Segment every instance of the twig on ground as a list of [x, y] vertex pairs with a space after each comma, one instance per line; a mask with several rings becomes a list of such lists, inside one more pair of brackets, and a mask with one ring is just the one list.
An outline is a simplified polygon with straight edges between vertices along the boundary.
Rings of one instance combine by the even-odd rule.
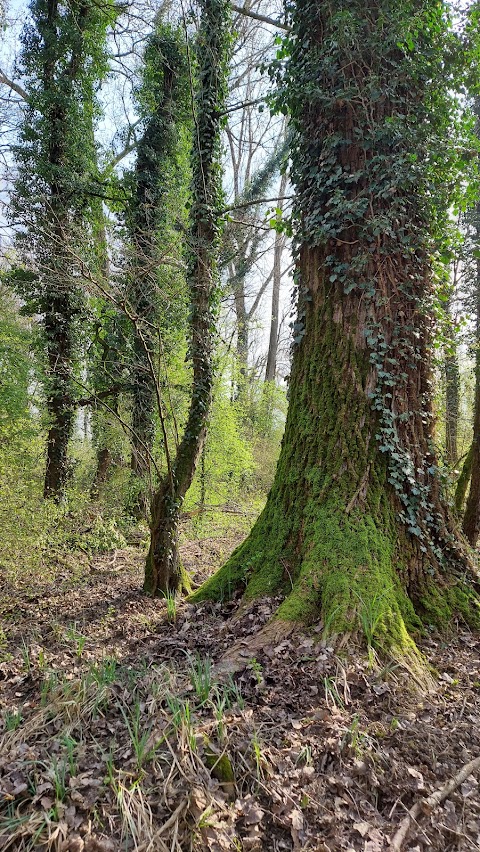
[[389, 852], [401, 852], [402, 845], [406, 838], [412, 822], [423, 812], [429, 813], [437, 807], [472, 774], [480, 768], [480, 756], [463, 766], [461, 770], [440, 789], [436, 791], [427, 798], [419, 800], [409, 811], [407, 815], [402, 821], [390, 845]]
[[156, 833], [156, 837], [158, 837], [166, 832], [177, 821], [181, 814], [183, 810], [189, 806], [189, 798], [184, 798], [172, 814], [160, 828]]

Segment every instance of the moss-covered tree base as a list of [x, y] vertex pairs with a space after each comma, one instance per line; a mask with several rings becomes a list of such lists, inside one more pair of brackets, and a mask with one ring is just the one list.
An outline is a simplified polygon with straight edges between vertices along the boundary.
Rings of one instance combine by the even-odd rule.
[[303, 514], [303, 527], [309, 526], [310, 534], [304, 538], [301, 552], [293, 555], [288, 539], [293, 519], [284, 517], [284, 530], [271, 523], [272, 506], [270, 500], [247, 540], [235, 551], [225, 565], [189, 598], [193, 603], [206, 599], [225, 600], [240, 588], [244, 590], [244, 600], [281, 593], [285, 596], [274, 617], [288, 632], [288, 625], [322, 622], [326, 636], [362, 636], [368, 646], [416, 668], [422, 662], [413, 637], [420, 634], [428, 627], [446, 628], [456, 617], [473, 627], [480, 627], [480, 602], [478, 596], [469, 585], [457, 579], [439, 585], [437, 577], [423, 572], [414, 597], [408, 593], [408, 571], [402, 564], [402, 551], [407, 541], [399, 541], [395, 521], [384, 513], [381, 525], [370, 513], [354, 512], [346, 515], [345, 510], [329, 502], [316, 509], [307, 505]]
[[177, 534], [178, 519], [173, 517], [170, 525], [157, 526], [152, 528], [150, 547], [146, 558], [143, 590], [147, 594], [153, 596], [167, 596], [172, 594], [189, 595], [192, 590], [190, 577], [181, 562], [178, 545]]

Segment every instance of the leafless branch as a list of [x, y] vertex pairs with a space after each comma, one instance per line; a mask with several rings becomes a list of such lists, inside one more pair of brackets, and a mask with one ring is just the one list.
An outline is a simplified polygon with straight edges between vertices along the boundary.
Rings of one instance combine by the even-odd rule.
[[20, 96], [24, 101], [28, 102], [28, 96], [26, 91], [19, 84], [12, 80], [0, 69], [0, 84], [3, 84], [7, 86], [14, 92]]
[[263, 198], [259, 199], [251, 200], [241, 203], [236, 203], [226, 208], [221, 212], [226, 213], [232, 211], [242, 209], [252, 206], [283, 201], [288, 200], [292, 200], [294, 196], [290, 195], [288, 196], [277, 196], [270, 198]]
[[236, 4], [232, 4], [231, 9], [237, 13], [253, 19], [270, 25], [285, 31], [290, 31], [290, 27], [282, 22], [252, 11], [244, 6], [237, 6]]

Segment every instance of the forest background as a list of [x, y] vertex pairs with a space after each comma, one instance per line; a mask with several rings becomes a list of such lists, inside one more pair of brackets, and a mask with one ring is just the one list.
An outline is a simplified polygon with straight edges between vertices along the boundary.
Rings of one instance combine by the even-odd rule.
[[[141, 519], [146, 523], [154, 480], [166, 469], [166, 450], [177, 443], [187, 414], [191, 376], [187, 361], [188, 311], [184, 237], [190, 194], [191, 106], [185, 78], [176, 113], [162, 101], [163, 71], [155, 51], [155, 38], [194, 39], [198, 16], [190, 9], [183, 25], [181, 9], [139, 7], [117, 11], [89, 24], [89, 44], [74, 79], [61, 83], [66, 69], [59, 68], [50, 93], [38, 91], [43, 68], [34, 65], [34, 32], [21, 36], [24, 12], [4, 10], [2, 84], [2, 567], [9, 573], [22, 557], [23, 571], [46, 569], [77, 545], [88, 552], [121, 544]], [[226, 523], [217, 510], [227, 507], [227, 526], [236, 513], [244, 530], [261, 504], [272, 477], [284, 417], [290, 314], [288, 236], [271, 228], [289, 207], [287, 178], [279, 173], [285, 162], [285, 121], [271, 116], [264, 103], [270, 87], [261, 65], [273, 54], [275, 27], [237, 14], [233, 64], [223, 130], [224, 220], [221, 249], [214, 405], [200, 464], [183, 510], [197, 526]], [[52, 187], [59, 175], [46, 139], [56, 132], [68, 136], [58, 159], [70, 173], [56, 194], [70, 197], [61, 213], [52, 212]], [[57, 129], [48, 126], [47, 106], [28, 107], [31, 98], [64, 97]], [[66, 221], [61, 236], [54, 234], [60, 217]], [[64, 57], [73, 48], [65, 31]]]
[[[187, 416], [191, 377], [188, 361], [188, 290], [185, 255], [191, 176], [189, 158], [191, 123], [187, 78], [177, 88], [175, 110], [166, 102], [162, 69], [153, 52], [163, 29], [192, 41], [199, 19], [193, 10], [142, 7], [106, 12], [88, 25], [90, 42], [62, 97], [66, 107], [55, 128], [47, 124], [48, 102], [68, 74], [61, 69], [42, 94], [38, 83], [45, 69], [35, 65], [35, 21], [23, 30], [24, 11], [15, 7], [3, 10], [2, 87], [2, 478], [1, 541], [3, 570], [16, 574], [20, 555], [24, 573], [53, 565], [52, 552], [63, 561], [73, 546], [91, 552], [123, 543], [140, 521], [147, 524], [155, 481], [165, 473]], [[291, 342], [300, 330], [292, 294], [289, 214], [292, 192], [288, 179], [288, 144], [285, 117], [270, 113], [271, 82], [266, 72], [269, 61], [282, 62], [282, 11], [259, 8], [242, 15], [234, 10], [235, 39], [222, 137], [223, 201], [214, 404], [199, 465], [182, 509], [200, 535], [204, 524], [231, 525], [234, 516], [244, 531], [262, 504], [272, 479], [284, 422]], [[471, 475], [478, 324], [478, 273], [475, 180], [470, 164], [451, 208], [436, 266], [435, 404], [437, 445], [450, 495], [462, 517]], [[62, 168], [71, 171], [58, 193], [69, 198], [61, 214], [52, 211], [51, 191]], [[464, 528], [472, 543], [478, 535], [478, 495], [474, 492]], [[47, 140], [55, 131], [69, 138], [56, 166]], [[462, 93], [461, 109], [475, 113], [474, 87]], [[66, 28], [63, 50], [64, 60], [73, 43]], [[55, 235], [59, 216], [63, 214], [67, 230]]]
[[[326, 849], [399, 850], [414, 820], [391, 826], [416, 795], [453, 775], [456, 784], [423, 808], [429, 814], [479, 768], [477, 630], [480, 622], [476, 546], [480, 530], [480, 266], [478, 6], [455, 9], [431, 0], [318, 3], [231, 5], [223, 0], [202, 0], [197, 5], [36, 0], [1, 10], [1, 47], [0, 492], [1, 658], [0, 845], [21, 849], [97, 850], [315, 848], [321, 825]], [[459, 819], [430, 820], [423, 848], [480, 848], [478, 801], [467, 784]], [[293, 633], [299, 621], [310, 633]]]

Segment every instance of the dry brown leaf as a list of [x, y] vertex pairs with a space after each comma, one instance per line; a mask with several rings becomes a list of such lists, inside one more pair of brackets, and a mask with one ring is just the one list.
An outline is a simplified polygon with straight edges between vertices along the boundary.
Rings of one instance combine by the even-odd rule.
[[264, 816], [264, 812], [257, 804], [252, 804], [248, 809], [244, 811], [244, 816], [243, 818], [246, 825], [255, 825], [261, 822]]
[[354, 822], [353, 827], [363, 838], [367, 836], [371, 828], [371, 824], [362, 820], [361, 822]]

